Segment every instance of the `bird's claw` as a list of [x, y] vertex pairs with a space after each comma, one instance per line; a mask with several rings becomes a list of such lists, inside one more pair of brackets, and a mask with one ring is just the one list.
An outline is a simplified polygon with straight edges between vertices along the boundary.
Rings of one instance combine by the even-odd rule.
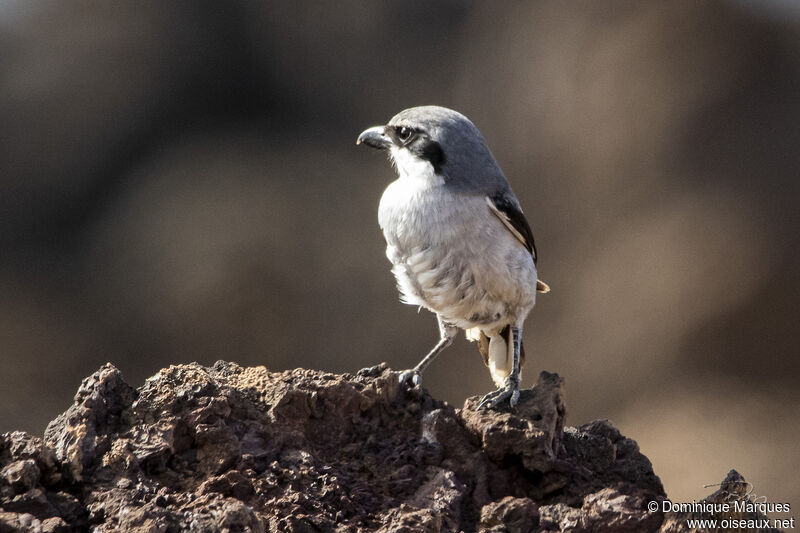
[[419, 387], [421, 384], [421, 374], [418, 370], [412, 369], [399, 372], [398, 379], [400, 384], [403, 385], [411, 384], [411, 387]]
[[375, 377], [379, 375], [384, 371], [386, 367], [386, 363], [381, 363], [371, 367], [366, 367], [361, 369], [357, 371], [357, 376], [366, 377]]
[[486, 408], [493, 408], [499, 405], [508, 398], [510, 407], [514, 408], [518, 402], [520, 393], [519, 390], [519, 383], [516, 381], [508, 379], [504, 386], [483, 396], [477, 408], [479, 410]]

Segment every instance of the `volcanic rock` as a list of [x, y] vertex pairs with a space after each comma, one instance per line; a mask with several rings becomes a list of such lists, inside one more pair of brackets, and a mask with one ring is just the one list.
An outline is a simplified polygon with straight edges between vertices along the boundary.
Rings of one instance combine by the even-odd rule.
[[20, 432], [0, 435], [0, 532], [139, 531], [143, 532], [212, 531], [350, 532], [529, 531], [685, 531], [685, 516], [648, 511], [648, 503], [666, 499], [662, 484], [636, 443], [620, 434], [608, 421], [596, 421], [577, 428], [565, 427], [564, 379], [543, 371], [534, 388], [522, 391], [516, 409], [477, 410], [477, 398], [469, 398], [460, 410], [431, 397], [425, 390], [401, 388], [395, 373], [383, 365], [351, 376], [301, 369], [279, 372], [220, 361], [210, 368], [188, 363], [165, 368], [134, 390], [109, 363], [83, 381], [71, 407], [47, 426], [43, 439]]

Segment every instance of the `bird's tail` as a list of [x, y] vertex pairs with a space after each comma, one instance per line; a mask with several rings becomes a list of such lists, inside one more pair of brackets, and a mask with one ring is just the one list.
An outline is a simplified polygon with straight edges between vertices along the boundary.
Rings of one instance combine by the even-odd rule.
[[503, 386], [506, 377], [511, 373], [513, 361], [513, 343], [511, 337], [511, 326], [507, 326], [496, 336], [489, 337], [488, 354], [486, 363], [490, 371], [491, 376], [496, 385], [499, 387]]
[[551, 290], [549, 285], [543, 281], [541, 280], [537, 280], [536, 289], [537, 292], [542, 293], [547, 293]]
[[[479, 350], [483, 358], [484, 364], [489, 368], [492, 379], [498, 387], [502, 387], [506, 379], [512, 370], [513, 364], [513, 343], [511, 337], [512, 331], [510, 326], [506, 326], [497, 336], [488, 337], [478, 328], [467, 330], [467, 336], [468, 340], [477, 342]], [[520, 368], [523, 364], [525, 359], [525, 351], [520, 342]]]

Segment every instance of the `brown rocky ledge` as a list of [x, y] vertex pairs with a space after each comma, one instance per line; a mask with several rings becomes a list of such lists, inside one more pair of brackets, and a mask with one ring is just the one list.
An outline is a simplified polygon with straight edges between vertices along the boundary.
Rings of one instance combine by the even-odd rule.
[[[82, 382], [73, 405], [46, 428], [44, 440], [19, 431], [0, 435], [0, 531], [138, 531], [142, 532], [213, 531], [349, 532], [364, 531], [432, 532], [447, 531], [573, 531], [612, 532], [687, 531], [684, 515], [647, 511], [648, 501], [666, 499], [660, 480], [634, 441], [621, 435], [608, 421], [596, 421], [577, 428], [564, 427], [564, 382], [558, 375], [542, 372], [535, 388], [523, 391], [516, 411], [476, 411], [476, 398], [469, 398], [459, 410], [419, 390], [402, 390], [393, 374], [382, 365], [371, 375], [341, 375], [301, 369], [271, 373], [263, 367], [246, 368], [220, 361], [211, 368], [189, 363], [163, 369], [137, 390], [127, 384], [114, 366], [107, 364]], [[728, 493], [737, 489], [738, 473], [726, 478]]]

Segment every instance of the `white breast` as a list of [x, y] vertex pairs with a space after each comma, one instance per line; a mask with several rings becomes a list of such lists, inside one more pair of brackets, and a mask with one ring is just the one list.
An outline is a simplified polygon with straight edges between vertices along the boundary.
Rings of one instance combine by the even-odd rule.
[[402, 218], [405, 211], [416, 208], [420, 201], [424, 201], [424, 197], [430, 193], [432, 189], [442, 186], [444, 182], [443, 177], [435, 173], [431, 164], [412, 155], [405, 149], [391, 147], [391, 153], [392, 159], [397, 168], [399, 177], [387, 187], [381, 199], [379, 209], [379, 223], [384, 230], [388, 224], [393, 224], [392, 218]]
[[444, 179], [435, 173], [431, 165], [409, 154], [407, 150], [394, 148], [392, 154], [400, 177], [389, 185], [382, 196], [379, 209], [379, 222], [387, 242], [387, 256], [393, 264], [393, 270], [404, 302], [424, 306], [463, 328], [503, 321], [510, 314], [527, 314], [535, 298], [536, 271], [532, 259], [526, 250], [490, 211], [482, 195], [455, 194], [444, 186]]
[[390, 150], [391, 157], [397, 169], [400, 178], [410, 178], [414, 181], [420, 181], [429, 183], [431, 185], [440, 185], [444, 183], [443, 177], [436, 174], [432, 165], [427, 161], [412, 154], [406, 149], [392, 146]]

